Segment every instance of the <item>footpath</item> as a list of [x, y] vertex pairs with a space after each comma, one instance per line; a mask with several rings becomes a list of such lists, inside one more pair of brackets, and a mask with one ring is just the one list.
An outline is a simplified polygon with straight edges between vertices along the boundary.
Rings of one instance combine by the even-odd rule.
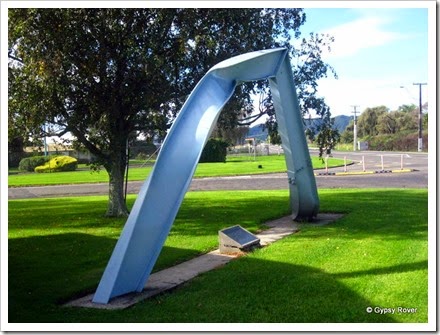
[[[239, 257], [246, 253], [225, 254], [221, 254], [218, 248], [208, 253], [158, 272], [151, 274], [142, 292], [136, 293], [131, 293], [118, 297], [114, 298], [107, 304], [92, 303], [93, 293], [64, 304], [65, 307], [82, 307], [112, 310], [117, 309], [124, 309], [144, 300], [178, 287], [202, 273], [218, 268]], [[277, 241], [300, 230], [301, 224], [292, 220], [290, 216], [285, 217], [265, 223], [268, 229], [256, 235], [260, 240], [261, 247], [264, 247]], [[314, 221], [306, 224], [312, 224], [318, 226], [328, 224], [342, 217], [342, 214], [332, 214], [320, 213]]]

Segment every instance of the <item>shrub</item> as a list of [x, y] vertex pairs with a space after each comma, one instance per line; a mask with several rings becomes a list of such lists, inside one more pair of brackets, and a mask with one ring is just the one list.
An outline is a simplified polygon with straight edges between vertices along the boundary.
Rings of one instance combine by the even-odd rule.
[[[369, 143], [369, 150], [388, 151], [417, 151], [418, 133], [397, 133], [399, 134], [382, 135], [378, 135], [367, 139]], [[424, 150], [428, 150], [428, 134], [424, 132], [423, 137], [423, 146]]]
[[8, 167], [11, 168], [18, 168], [21, 161], [21, 160], [30, 156], [30, 154], [26, 152], [14, 152], [8, 151]]
[[58, 156], [51, 159], [42, 166], [37, 166], [34, 171], [40, 173], [53, 172], [72, 171], [76, 170], [78, 164], [76, 159], [72, 157], [66, 156]]
[[200, 159], [199, 162], [225, 162], [226, 160], [227, 151], [228, 143], [220, 139], [216, 139], [212, 138], [213, 139], [209, 139], [205, 146]]
[[24, 158], [20, 161], [19, 166], [19, 170], [22, 171], [34, 172], [36, 167], [43, 165], [51, 159], [53, 157], [43, 156], [34, 156], [30, 157]]

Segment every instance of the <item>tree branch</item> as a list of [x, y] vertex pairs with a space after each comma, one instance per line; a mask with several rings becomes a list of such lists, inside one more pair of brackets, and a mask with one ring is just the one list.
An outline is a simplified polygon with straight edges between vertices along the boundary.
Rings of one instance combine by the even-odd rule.
[[[267, 113], [265, 112], [261, 112], [261, 113], [256, 115], [241, 119], [242, 120], [238, 120], [238, 125], [243, 126], [248, 126], [250, 125], [259, 119], [264, 115]], [[251, 121], [247, 121], [245, 120], [249, 120], [252, 119]], [[242, 122], [245, 121], [247, 122]]]
[[56, 136], [61, 137], [67, 133], [71, 131], [67, 128], [69, 127], [67, 127], [61, 131], [57, 133], [55, 133]]
[[83, 132], [82, 132], [75, 128], [73, 128], [69, 130], [92, 154], [106, 161], [109, 161], [110, 159], [109, 155], [104, 154], [101, 150], [88, 140], [87, 139]]
[[10, 58], [15, 61], [20, 62], [18, 63], [24, 64], [23, 60], [15, 56], [13, 56], [11, 52], [8, 52], [8, 58]]

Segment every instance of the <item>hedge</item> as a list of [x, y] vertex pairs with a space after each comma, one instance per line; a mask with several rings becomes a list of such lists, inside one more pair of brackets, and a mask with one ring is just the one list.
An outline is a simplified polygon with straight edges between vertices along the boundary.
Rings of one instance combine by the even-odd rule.
[[23, 171], [34, 172], [36, 167], [43, 165], [50, 160], [54, 156], [48, 157], [50, 156], [33, 156], [31, 157], [27, 157], [20, 160], [19, 165], [18, 167], [20, 171]]
[[210, 138], [212, 139], [209, 139], [205, 146], [200, 159], [199, 162], [203, 163], [204, 162], [225, 162], [226, 160], [227, 151], [228, 143], [220, 139]]
[[72, 171], [76, 170], [78, 164], [77, 159], [67, 156], [58, 156], [51, 159], [42, 166], [38, 166], [35, 168], [35, 172], [39, 173], [58, 172], [68, 171]]

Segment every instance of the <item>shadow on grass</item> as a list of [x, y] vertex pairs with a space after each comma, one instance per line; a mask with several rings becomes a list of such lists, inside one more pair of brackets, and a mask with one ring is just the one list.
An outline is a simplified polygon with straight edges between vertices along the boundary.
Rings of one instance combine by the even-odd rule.
[[[369, 299], [361, 295], [362, 291], [357, 292], [337, 280], [340, 278], [389, 274], [426, 269], [424, 262], [402, 265], [402, 267], [386, 267], [360, 273], [348, 273], [333, 275], [312, 267], [259, 259], [255, 257], [244, 257], [227, 265], [223, 268], [205, 274], [176, 290], [158, 297], [154, 300], [140, 303], [131, 310], [124, 311], [117, 318], [121, 322], [132, 315], [149, 315], [141, 322], [192, 322], [251, 323], [379, 323], [402, 322], [393, 316], [367, 312], [368, 307], [377, 307], [373, 298]], [[418, 315], [419, 319], [410, 322], [427, 322], [427, 315]], [[424, 306], [414, 306], [420, 309]], [[408, 304], [414, 303], [408, 300]], [[398, 307], [391, 305], [387, 307]]]
[[[15, 255], [10, 257], [9, 284], [9, 322], [74, 322], [123, 323], [138, 322], [145, 323], [208, 322], [231, 323], [326, 323], [330, 322], [351, 323], [375, 322], [379, 323], [402, 322], [393, 316], [366, 312], [367, 307], [376, 307], [374, 296], [370, 299], [362, 293], [362, 288], [353, 288], [340, 281], [349, 278], [369, 277], [367, 283], [372, 282], [376, 276], [427, 270], [427, 261], [373, 268], [366, 270], [331, 274], [314, 267], [264, 259], [256, 253], [232, 262], [221, 268], [201, 275], [176, 290], [138, 304], [126, 310], [108, 311], [60, 307], [59, 303], [94, 291], [101, 275], [114, 240], [79, 234], [67, 234], [48, 238], [38, 237], [10, 241], [10, 254]], [[184, 253], [188, 250], [164, 247], [163, 253]], [[51, 255], [49, 246], [55, 246], [65, 243], [64, 250], [58, 249]], [[416, 315], [419, 319], [410, 322], [426, 322], [426, 315]], [[407, 305], [423, 309], [412, 301], [407, 301]], [[97, 257], [96, 253], [100, 248], [104, 255]], [[398, 307], [389, 302], [389, 307]], [[262, 248], [261, 252], [269, 251]], [[27, 249], [29, 254], [23, 253]]]
[[[176, 290], [146, 301], [126, 310], [108, 311], [62, 307], [58, 304], [94, 291], [115, 242], [111, 239], [81, 234], [65, 234], [9, 240], [9, 322], [118, 322], [122, 323], [133, 322], [257, 322], [299, 323], [306, 322], [318, 323], [327, 322], [396, 322], [392, 316], [367, 313], [366, 308], [374, 304], [337, 280], [351, 276], [378, 275], [424, 269], [427, 263], [422, 262], [351, 273], [329, 274], [316, 268], [266, 260], [255, 257], [244, 257], [219, 269], [200, 276]], [[164, 247], [163, 254], [187, 254], [188, 250]]]
[[[8, 232], [11, 237], [17, 234], [22, 236], [31, 235], [53, 234], [53, 232], [65, 232], [69, 230], [78, 230], [90, 232], [90, 229], [106, 231], [110, 229], [119, 236], [120, 231], [124, 225], [126, 218], [123, 217], [119, 218], [106, 217], [105, 214], [107, 207], [108, 198], [104, 196], [86, 196], [82, 197], [49, 198], [25, 200], [17, 200], [9, 201], [9, 223]], [[128, 201], [129, 209], [133, 204], [134, 200], [131, 196]]]
[[[340, 221], [316, 232], [316, 236], [330, 234], [333, 226], [338, 233], [350, 238], [354, 235], [358, 238], [377, 236], [386, 239], [425, 239], [427, 224], [427, 193], [393, 190], [332, 190], [331, 192], [320, 191], [321, 212], [339, 212], [348, 214]], [[288, 194], [279, 192], [255, 195], [252, 191], [235, 191], [218, 201], [218, 192], [188, 193], [180, 210], [170, 235], [189, 236], [216, 235], [218, 230], [232, 225], [239, 224], [254, 232], [259, 229], [259, 224], [288, 213]], [[87, 228], [100, 226], [121, 229], [126, 219], [113, 219], [102, 217], [106, 210], [107, 201], [106, 197], [85, 197], [83, 198], [40, 199], [29, 201], [9, 201], [9, 212], [14, 214], [10, 218], [9, 231], [28, 229], [51, 230], [55, 228]], [[134, 197], [129, 198], [129, 207], [133, 205]], [[50, 210], [50, 221], [46, 216]]]
[[[193, 194], [188, 193], [180, 209], [169, 236], [188, 236], [193, 237], [210, 235], [217, 239], [218, 230], [234, 225], [239, 224], [253, 232], [261, 228], [260, 224], [266, 221], [289, 213], [289, 206], [287, 192], [283, 194], [277, 193], [269, 198], [266, 194], [256, 196], [249, 191], [239, 192], [229, 192], [230, 196], [226, 198], [219, 198], [223, 201], [218, 201], [218, 192], [208, 192]], [[51, 232], [55, 229], [93, 229], [97, 228], [121, 230], [125, 223], [126, 218], [110, 218], [104, 217], [107, 204], [107, 197], [84, 197], [82, 198], [37, 199], [22, 201], [9, 201], [9, 207], [10, 219], [9, 232], [40, 230]], [[134, 197], [130, 197], [128, 204], [129, 208], [133, 205]]]
[[387, 189], [373, 190], [358, 190], [346, 189], [330, 192], [326, 191], [320, 192], [321, 205], [321, 211], [330, 211], [348, 213], [343, 218], [335, 223], [325, 227], [318, 227], [314, 234], [315, 237], [326, 237], [334, 233], [341, 237], [361, 239], [366, 238], [379, 238], [385, 240], [427, 240], [428, 217], [427, 194], [425, 190], [391, 190]]
[[287, 192], [285, 193], [266, 191], [266, 194], [259, 193], [258, 196], [249, 191], [236, 191], [227, 193], [229, 194], [217, 202], [216, 194], [219, 192], [205, 192], [203, 197], [196, 195], [189, 194], [184, 200], [183, 204], [179, 211], [176, 221], [172, 228], [170, 235], [185, 236], [193, 236], [212, 235], [217, 238], [218, 231], [227, 227], [239, 224], [254, 233], [261, 229], [261, 224], [268, 221], [290, 213]]
[[[333, 234], [349, 239], [376, 238], [386, 240], [426, 240], [427, 236], [428, 215], [427, 208], [427, 193], [422, 190], [392, 190], [386, 189], [376, 190], [343, 190], [319, 191], [321, 206], [320, 213], [333, 212], [346, 214], [343, 218], [327, 226], [319, 227], [314, 227], [314, 238], [323, 237], [327, 238]], [[179, 236], [195, 236], [215, 234], [217, 230], [233, 225], [239, 224], [254, 232], [259, 229], [258, 225], [274, 218], [289, 214], [288, 193], [266, 191], [266, 194], [254, 195], [252, 191], [234, 191], [220, 202], [210, 198], [211, 192], [206, 192], [202, 195], [186, 197], [171, 232]], [[178, 223], [185, 222], [184, 226]], [[301, 234], [297, 237], [302, 238]]]
[[391, 266], [371, 269], [367, 270], [347, 272], [333, 274], [333, 278], [347, 278], [358, 277], [368, 275], [383, 275], [397, 273], [402, 273], [423, 270], [428, 270], [428, 260], [411, 263], [407, 263]]
[[[374, 297], [365, 297], [359, 289], [355, 290], [341, 283], [345, 278], [412, 272], [426, 269], [426, 262], [419, 262], [380, 267], [360, 271], [331, 274], [314, 267], [266, 260], [253, 256], [234, 261], [223, 268], [203, 275], [173, 292], [145, 302], [127, 310], [114, 312], [70, 309], [62, 309], [56, 304], [81, 293], [94, 292], [117, 239], [78, 233], [9, 239], [9, 322], [283, 322], [397, 322], [393, 316], [370, 314], [365, 311], [368, 306], [373, 306]], [[331, 192], [320, 192], [322, 211], [328, 211], [349, 213], [342, 219], [328, 226], [307, 228], [307, 233], [294, 235], [296, 240], [336, 237], [351, 240], [370, 239], [427, 240], [427, 193], [412, 191], [331, 190]], [[176, 236], [216, 235], [218, 229], [229, 225], [240, 224], [256, 229], [261, 222], [286, 211], [287, 192], [276, 192], [270, 195], [252, 196], [252, 192], [231, 192], [227, 202], [218, 202], [207, 192], [201, 195], [188, 196], [173, 228]], [[97, 213], [102, 216], [103, 211], [97, 207], [106, 203], [101, 199], [90, 201], [86, 199], [80, 204], [59, 199], [50, 202], [59, 210], [53, 221], [53, 210], [41, 200], [24, 202], [22, 208], [35, 214], [35, 220], [21, 223], [22, 218], [17, 214], [10, 229], [52, 229], [60, 223], [60, 231], [66, 227], [90, 227], [109, 222], [96, 220]], [[198, 253], [192, 249], [164, 247], [155, 270], [169, 266], [178, 261], [193, 257]], [[425, 317], [417, 315], [415, 322], [426, 322]], [[45, 222], [48, 210], [51, 214], [52, 222]], [[85, 215], [90, 215], [86, 221], [79, 220]], [[20, 213], [20, 208], [16, 206], [15, 212]]]
[[[116, 239], [77, 233], [69, 233], [57, 235], [38, 236], [23, 238], [8, 239], [8, 272], [9, 322], [54, 322], [48, 315], [59, 309], [59, 304], [95, 291], [113, 249], [116, 243]], [[193, 250], [164, 246], [155, 267], [154, 272], [194, 257], [198, 252]]]

